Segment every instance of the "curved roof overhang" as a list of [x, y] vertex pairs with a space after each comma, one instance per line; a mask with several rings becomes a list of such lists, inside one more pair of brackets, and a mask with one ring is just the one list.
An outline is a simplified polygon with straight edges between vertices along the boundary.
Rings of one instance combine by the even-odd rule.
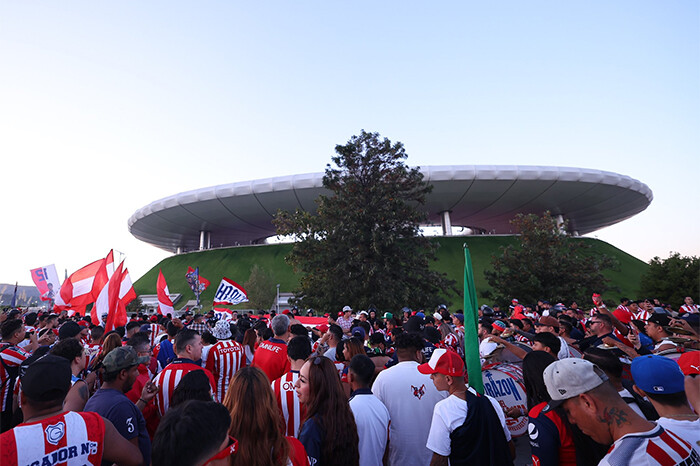
[[[653, 199], [652, 190], [642, 182], [616, 173], [580, 168], [536, 166], [430, 166], [420, 168], [427, 182], [434, 186], [423, 207], [427, 212], [430, 223], [440, 225], [442, 212], [449, 211], [453, 226], [464, 226], [495, 234], [513, 233], [509, 221], [518, 213], [541, 213], [548, 210], [569, 220], [568, 229], [582, 235], [622, 221], [646, 209]], [[278, 209], [292, 211], [297, 209], [316, 211], [315, 200], [322, 194], [331, 194], [322, 185], [323, 173], [312, 173], [232, 183], [184, 192], [158, 200], [136, 211], [128, 221], [129, 231], [137, 238], [171, 252], [199, 249], [201, 231], [209, 231], [211, 247], [248, 244], [276, 235], [271, 221]]]

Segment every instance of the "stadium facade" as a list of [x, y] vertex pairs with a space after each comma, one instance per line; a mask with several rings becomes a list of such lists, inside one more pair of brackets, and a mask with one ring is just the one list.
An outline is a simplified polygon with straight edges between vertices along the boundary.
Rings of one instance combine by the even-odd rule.
[[[518, 213], [540, 213], [547, 211], [568, 221], [567, 228], [571, 235], [583, 235], [622, 221], [646, 209], [653, 199], [652, 190], [642, 182], [621, 174], [597, 170], [567, 167], [458, 165], [454, 166], [430, 166], [420, 168], [426, 181], [434, 186], [423, 207], [429, 216], [427, 226], [441, 226], [444, 235], [451, 235], [454, 227], [464, 227], [474, 234], [513, 234], [510, 220]], [[137, 238], [167, 251], [176, 253], [220, 247], [262, 243], [266, 238], [276, 235], [272, 220], [278, 209], [292, 211], [299, 209], [315, 212], [317, 196], [331, 193], [322, 186], [323, 173], [311, 173], [232, 183], [184, 192], [158, 200], [136, 211], [128, 221], [129, 231]]]

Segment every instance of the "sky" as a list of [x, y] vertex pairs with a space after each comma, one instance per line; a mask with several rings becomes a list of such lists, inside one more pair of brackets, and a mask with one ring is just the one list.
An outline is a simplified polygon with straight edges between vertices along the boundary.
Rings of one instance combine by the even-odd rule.
[[683, 255], [700, 255], [700, 3], [694, 0], [486, 1], [423, 2], [233, 1], [0, 1], [0, 151], [4, 222], [0, 239], [0, 283], [32, 284], [30, 269], [55, 263], [61, 277], [107, 254], [110, 249], [120, 252], [134, 280], [170, 254], [138, 240], [128, 232], [127, 220], [136, 210], [160, 198], [201, 187], [276, 176], [323, 171], [336, 147], [364, 128], [405, 144], [409, 165], [555, 165], [606, 170], [629, 176], [649, 185], [655, 196], [650, 206], [637, 216], [591, 234], [645, 261], [677, 251]]

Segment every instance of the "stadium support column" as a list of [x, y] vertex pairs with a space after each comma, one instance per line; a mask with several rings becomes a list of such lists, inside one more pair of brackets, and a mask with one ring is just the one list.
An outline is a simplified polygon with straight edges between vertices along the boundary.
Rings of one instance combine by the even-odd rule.
[[448, 211], [444, 211], [440, 213], [441, 217], [441, 223], [443, 236], [452, 236], [452, 228], [450, 216], [450, 212]]
[[199, 250], [210, 249], [211, 247], [211, 237], [210, 232], [202, 230], [200, 232], [200, 241]]
[[565, 225], [565, 221], [564, 216], [560, 214], [556, 216], [557, 227], [558, 227], [560, 233], [566, 234]]

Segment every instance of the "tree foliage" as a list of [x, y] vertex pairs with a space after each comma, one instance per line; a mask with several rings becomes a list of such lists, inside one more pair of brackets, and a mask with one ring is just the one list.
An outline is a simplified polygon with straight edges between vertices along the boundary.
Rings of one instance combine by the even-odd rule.
[[581, 241], [570, 238], [562, 231], [566, 225], [558, 225], [557, 220], [550, 212], [546, 212], [541, 216], [530, 214], [518, 214], [511, 222], [519, 233], [518, 244], [501, 247], [502, 255], [492, 259], [492, 270], [485, 270], [485, 277], [493, 290], [489, 297], [500, 302], [509, 301], [513, 298], [517, 298], [522, 302], [533, 303], [540, 299], [546, 299], [555, 302], [571, 301], [584, 302], [590, 299], [590, 295], [595, 292], [602, 293], [609, 289], [608, 281], [603, 274], [603, 270], [617, 268], [617, 261], [613, 258], [603, 255], [594, 255], [589, 252], [590, 246]]
[[657, 298], [663, 302], [671, 304], [676, 308], [682, 305], [685, 297], [690, 296], [697, 300], [700, 284], [700, 259], [696, 256], [681, 256], [678, 252], [674, 252], [666, 259], [661, 259], [657, 256], [650, 261], [648, 269], [642, 277], [640, 286], [643, 298]]
[[294, 235], [297, 240], [287, 260], [302, 276], [295, 301], [304, 307], [330, 311], [349, 305], [362, 308], [372, 303], [379, 309], [396, 309], [408, 305], [418, 307], [437, 305], [440, 296], [454, 291], [454, 283], [444, 275], [429, 269], [430, 262], [435, 259], [435, 244], [420, 234], [419, 226], [427, 217], [420, 208], [432, 187], [423, 181], [423, 174], [416, 168], [408, 168], [404, 162], [407, 156], [402, 143], [380, 138], [379, 134], [362, 131], [359, 136], [353, 136], [346, 145], [338, 145], [332, 161], [336, 168], [327, 165], [322, 184], [333, 194], [319, 197], [317, 215], [298, 210], [294, 213], [278, 211], [275, 221], [279, 235]]
[[126, 309], [128, 313], [135, 313], [140, 312], [143, 308], [143, 303], [140, 297], [137, 297], [134, 299], [126, 305]]
[[252, 267], [249, 279], [245, 282], [244, 287], [247, 293], [250, 307], [256, 310], [264, 310], [269, 308], [276, 298], [276, 287], [272, 276], [256, 264]]

